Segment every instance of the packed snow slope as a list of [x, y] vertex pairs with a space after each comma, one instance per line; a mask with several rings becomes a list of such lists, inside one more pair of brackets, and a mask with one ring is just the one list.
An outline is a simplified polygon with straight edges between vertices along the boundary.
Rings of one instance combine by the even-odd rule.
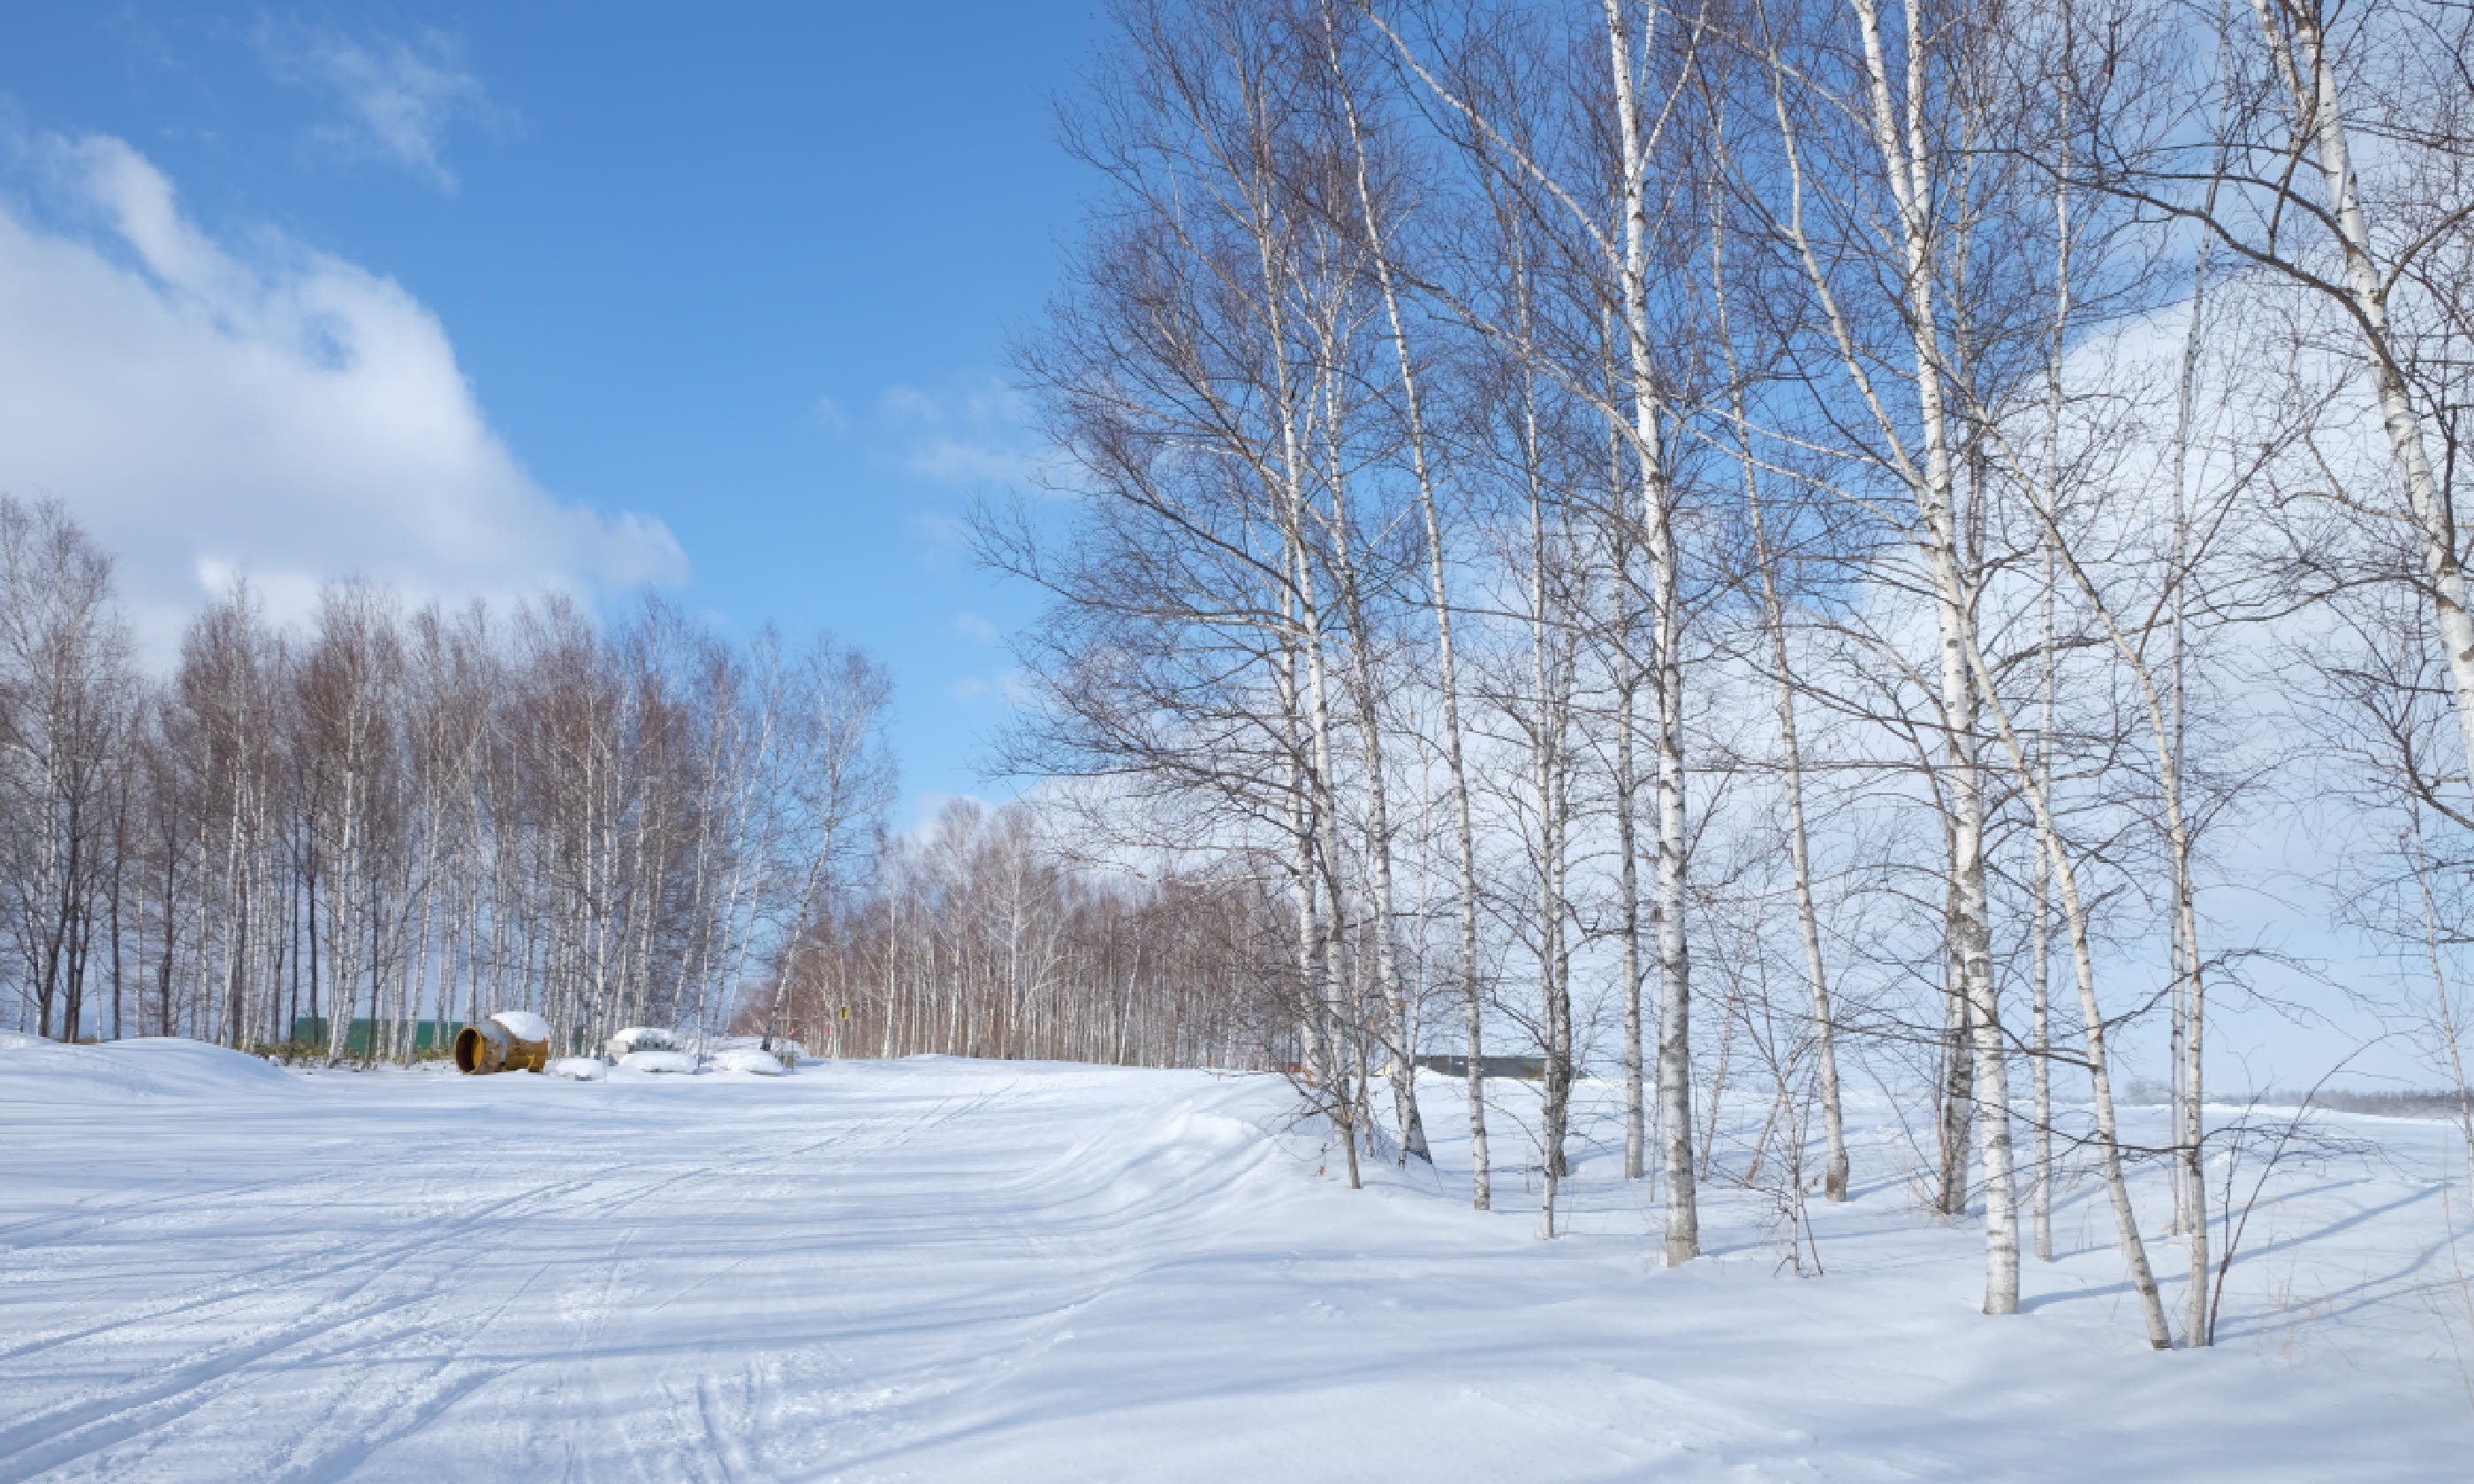
[[[2379, 1149], [2293, 1165], [2254, 1212], [2217, 1353], [2146, 1352], [2098, 1201], [2075, 1185], [2060, 1221], [2064, 1261], [2030, 1265], [2026, 1315], [1978, 1316], [1979, 1242], [1920, 1214], [1886, 1109], [1858, 1123], [1858, 1199], [1819, 1218], [1820, 1278], [1786, 1270], [1765, 1200], [1712, 1190], [1709, 1258], [1670, 1272], [1651, 1265], [1657, 1210], [1615, 1173], [1603, 1106], [1580, 1144], [1572, 1234], [1537, 1241], [1534, 1193], [1506, 1158], [1498, 1212], [1466, 1209], [1466, 1144], [1444, 1141], [1438, 1172], [1381, 1170], [1357, 1193], [1274, 1079], [946, 1060], [809, 1064], [795, 1076], [619, 1080], [286, 1073], [191, 1042], [0, 1048], [0, 1479], [154, 1480], [1376, 1480], [2438, 1479], [2469, 1477], [2474, 1404], [2455, 1343], [2468, 1323], [2441, 1193], [2456, 1161], [2444, 1126], [2398, 1123], [2372, 1132]], [[1458, 1082], [1426, 1081], [1428, 1118], [1440, 1134], [1465, 1125]], [[1522, 1146], [1523, 1088], [1498, 1083], [1497, 1151]]]

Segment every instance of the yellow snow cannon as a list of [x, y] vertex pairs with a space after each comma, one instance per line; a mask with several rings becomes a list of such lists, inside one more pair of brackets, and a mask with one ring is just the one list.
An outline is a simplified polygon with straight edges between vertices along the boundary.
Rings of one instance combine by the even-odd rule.
[[547, 1062], [549, 1028], [544, 1017], [525, 1011], [501, 1012], [482, 1020], [464, 1026], [453, 1044], [457, 1068], [465, 1074], [485, 1074], [505, 1071], [542, 1071]]

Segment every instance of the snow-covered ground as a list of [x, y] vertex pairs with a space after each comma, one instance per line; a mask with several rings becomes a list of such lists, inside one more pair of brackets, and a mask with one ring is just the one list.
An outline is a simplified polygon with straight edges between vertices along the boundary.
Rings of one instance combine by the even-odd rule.
[[[1823, 1278], [1784, 1272], [1766, 1197], [1712, 1191], [1709, 1260], [1657, 1271], [1645, 1192], [1617, 1181], [1601, 1106], [1568, 1193], [1574, 1234], [1537, 1242], [1534, 1184], [1506, 1169], [1496, 1213], [1466, 1209], [1460, 1083], [1424, 1084], [1443, 1164], [1350, 1190], [1272, 1079], [947, 1060], [814, 1065], [786, 1078], [297, 1075], [183, 1041], [87, 1048], [0, 1044], [0, 1480], [759, 1480], [2457, 1479], [2474, 1476], [2474, 1324], [2448, 1223], [2463, 1164], [2445, 1125], [2326, 1119], [2378, 1146], [2284, 1171], [2252, 1216], [2216, 1353], [2147, 1352], [2094, 1192], [2074, 1188], [2058, 1224], [2064, 1260], [2029, 1267], [2025, 1316], [1979, 1317], [1980, 1243], [1920, 1214], [1887, 1107], [1859, 1109], [1856, 1201], [1818, 1216]], [[1505, 1089], [1495, 1145], [1509, 1166], [1523, 1089]]]

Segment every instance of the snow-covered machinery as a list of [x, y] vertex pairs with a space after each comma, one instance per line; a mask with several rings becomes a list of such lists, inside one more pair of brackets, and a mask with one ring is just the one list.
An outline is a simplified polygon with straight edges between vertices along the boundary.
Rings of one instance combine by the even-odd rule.
[[468, 1075], [519, 1070], [543, 1071], [548, 1058], [549, 1025], [539, 1014], [511, 1010], [465, 1026], [458, 1034], [453, 1050], [457, 1068]]
[[722, 1072], [738, 1072], [764, 1076], [782, 1076], [787, 1069], [781, 1057], [772, 1051], [752, 1047], [738, 1047], [719, 1051], [712, 1059], [712, 1070]]
[[631, 1026], [619, 1030], [605, 1041], [605, 1055], [612, 1063], [620, 1062], [633, 1053], [641, 1051], [667, 1051], [676, 1048], [676, 1037], [667, 1029], [645, 1026]]

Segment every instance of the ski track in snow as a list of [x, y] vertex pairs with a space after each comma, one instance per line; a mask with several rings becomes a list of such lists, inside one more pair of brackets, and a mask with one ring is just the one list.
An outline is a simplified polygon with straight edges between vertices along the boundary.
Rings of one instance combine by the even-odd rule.
[[[1495, 1212], [1469, 1212], [1461, 1084], [1423, 1082], [1436, 1170], [1374, 1164], [1359, 1193], [1274, 1079], [950, 1060], [811, 1064], [797, 1076], [576, 1084], [531, 1076], [323, 1075], [271, 1080], [237, 1056], [175, 1041], [0, 1052], [0, 1479], [335, 1481], [520, 1478], [579, 1481], [1332, 1479], [1738, 1480], [2461, 1478], [2474, 1450], [2474, 1320], [2451, 1231], [2463, 1165], [2444, 1124], [2329, 1119], [2377, 1149], [2281, 1171], [2250, 1220], [2215, 1353], [2147, 1353], [2098, 1188], [2080, 1172], [2055, 1213], [2061, 1262], [2028, 1265], [2025, 1318], [1979, 1317], [1980, 1240], [1920, 1213], [1904, 1138], [1886, 1106], [1853, 1106], [1857, 1199], [1815, 1213], [1826, 1278], [1789, 1272], [1764, 1197], [1713, 1185], [1704, 1197], [1708, 1260], [1658, 1272], [1650, 1191], [1622, 1182], [1612, 1089], [1586, 1086], [1564, 1240], [1535, 1242], [1535, 1179], [1505, 1159]], [[1498, 1082], [1497, 1152], [1523, 1150], [1534, 1092]], [[2179, 1324], [2179, 1246], [2150, 1243]], [[1750, 1106], [1722, 1129], [1722, 1148], [1749, 1144], [1767, 1110]]]

